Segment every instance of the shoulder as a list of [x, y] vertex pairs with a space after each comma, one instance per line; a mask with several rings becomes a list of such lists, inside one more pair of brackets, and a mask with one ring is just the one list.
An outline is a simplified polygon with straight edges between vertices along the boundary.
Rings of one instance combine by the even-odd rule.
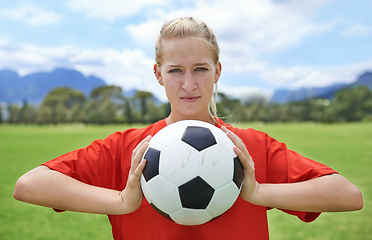
[[244, 141], [245, 140], [249, 140], [250, 138], [250, 141], [265, 140], [265, 142], [267, 138], [270, 138], [267, 133], [263, 132], [264, 131], [259, 131], [252, 128], [241, 128], [233, 126], [230, 124], [225, 123], [223, 120], [219, 119], [217, 119], [217, 125], [226, 127], [237, 135]]
[[164, 119], [157, 122], [147, 126], [143, 128], [129, 128], [122, 131], [118, 131], [108, 136], [105, 140], [105, 141], [109, 141], [118, 142], [122, 147], [126, 147], [127, 146], [131, 148], [136, 145], [146, 137], [149, 135], [153, 136], [154, 135], [159, 131], [166, 126], [166, 124], [165, 119]]
[[155, 134], [163, 128], [167, 126], [165, 119], [164, 119], [143, 128], [130, 128], [125, 130], [121, 132], [118, 133], [121, 135], [123, 135], [129, 137], [129, 136], [133, 138], [141, 138], [141, 140], [147, 136], [148, 135], [153, 135]]

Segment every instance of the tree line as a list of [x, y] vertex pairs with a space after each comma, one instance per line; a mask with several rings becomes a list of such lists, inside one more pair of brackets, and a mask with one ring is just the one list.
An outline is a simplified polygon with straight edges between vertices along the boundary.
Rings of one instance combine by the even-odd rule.
[[[171, 104], [158, 102], [151, 92], [138, 91], [132, 96], [124, 96], [121, 88], [117, 86], [105, 86], [94, 89], [88, 98], [82, 92], [69, 88], [57, 88], [49, 92], [38, 107], [30, 104], [25, 100], [22, 105], [12, 104], [8, 106], [9, 117], [6, 122], [13, 123], [51, 124], [66, 123], [106, 124], [123, 123], [151, 123], [169, 116]], [[231, 122], [259, 121], [268, 122], [299, 122], [304, 121], [327, 122], [342, 122], [372, 120], [372, 91], [365, 85], [352, 88], [345, 88], [337, 92], [332, 100], [322, 99], [313, 99], [285, 104], [274, 104], [261, 100], [245, 102], [222, 93], [218, 93], [217, 108], [220, 116]]]

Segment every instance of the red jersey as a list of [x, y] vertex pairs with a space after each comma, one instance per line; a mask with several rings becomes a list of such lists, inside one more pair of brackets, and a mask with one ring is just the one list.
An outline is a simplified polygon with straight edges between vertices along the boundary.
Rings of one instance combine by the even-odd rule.
[[[156, 212], [144, 199], [140, 208], [132, 213], [124, 215], [108, 215], [112, 227], [114, 240], [146, 239], [179, 240], [201, 239], [205, 240], [234, 239], [252, 239], [256, 240], [269, 239], [266, 210], [268, 208], [250, 204], [239, 197], [234, 205], [221, 216], [205, 224], [194, 226], [187, 226], [179, 225], [166, 219]], [[167, 125], [165, 119], [142, 129], [130, 129], [112, 134], [103, 140], [96, 140], [87, 147], [70, 152], [44, 164], [50, 168], [63, 173], [87, 184], [121, 191], [125, 188], [131, 164], [131, 155], [133, 150], [146, 136], [155, 134]], [[263, 132], [250, 129], [238, 129], [226, 124], [222, 120], [218, 120], [219, 125], [224, 125], [240, 137], [245, 144], [255, 164], [255, 170], [256, 178], [259, 183], [293, 183], [307, 180], [336, 172], [327, 166], [304, 157], [295, 152], [288, 149], [284, 143], [280, 143]], [[288, 213], [295, 215], [303, 221], [309, 222], [315, 220], [320, 213], [305, 212], [282, 210]]]

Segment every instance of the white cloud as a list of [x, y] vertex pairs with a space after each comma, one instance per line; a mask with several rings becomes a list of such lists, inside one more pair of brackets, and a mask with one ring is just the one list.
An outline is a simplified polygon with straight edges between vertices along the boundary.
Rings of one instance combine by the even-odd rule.
[[261, 52], [276, 51], [293, 45], [297, 43], [307, 36], [324, 31], [330, 28], [329, 24], [322, 25], [311, 22], [311, 17], [318, 8], [322, 5], [324, 1], [311, 1], [298, 3], [298, 1], [289, 1], [279, 4], [269, 0], [263, 0], [227, 1], [219, 0], [217, 1], [198, 1], [194, 8], [184, 9], [170, 13], [169, 17], [188, 15], [196, 16], [207, 22], [217, 34], [220, 40], [232, 45], [247, 46]]
[[369, 26], [368, 26], [358, 23], [355, 24], [349, 27], [340, 33], [341, 36], [344, 37], [349, 37], [362, 36], [370, 34], [372, 32], [372, 28]]
[[75, 68], [87, 74], [95, 74], [99, 76], [104, 76], [108, 83], [122, 86], [126, 89], [137, 88], [135, 87], [142, 88], [150, 84], [152, 80], [155, 80], [152, 70], [154, 60], [148, 58], [143, 50], [139, 49], [130, 50], [126, 49], [119, 51], [115, 49], [100, 49], [98, 50], [84, 49], [69, 59], [70, 63], [74, 65]]
[[61, 22], [62, 18], [61, 15], [55, 13], [50, 11], [36, 11], [36, 12], [29, 16], [25, 23], [29, 25], [33, 25], [37, 26], [44, 25], [53, 25]]
[[[320, 23], [313, 22], [312, 17], [326, 2], [325, 0], [307, 1], [308, 2], [288, 1], [281, 2], [266, 0], [225, 1], [221, 0], [214, 1], [198, 0], [186, 7], [169, 11], [157, 9], [147, 21], [131, 25], [126, 28], [136, 43], [142, 47], [148, 46], [152, 48], [162, 22], [181, 16], [194, 16], [206, 22], [215, 32], [218, 38], [221, 51], [221, 59], [224, 72], [249, 76], [257, 76], [276, 86], [297, 87], [313, 85], [324, 85], [340, 81], [347, 81], [346, 77], [351, 74], [339, 75], [335, 72], [329, 73], [330, 69], [319, 69], [310, 67], [294, 66], [273, 66], [267, 59], [263, 60], [263, 56], [269, 56], [276, 52], [283, 52], [287, 49], [295, 46], [309, 36], [323, 34], [335, 28], [337, 23], [333, 21]], [[224, 87], [227, 92], [239, 95], [248, 93], [257, 94], [258, 89], [253, 89], [249, 87], [230, 88]], [[258, 92], [267, 96], [272, 93], [268, 90]]]
[[147, 21], [136, 25], [129, 25], [125, 27], [125, 30], [127, 30], [133, 39], [136, 44], [142, 48], [149, 48], [154, 49], [155, 43], [161, 27], [163, 23], [163, 21], [159, 19], [151, 19]]
[[52, 25], [60, 23], [62, 20], [62, 15], [56, 13], [51, 11], [46, 11], [35, 7], [31, 7], [23, 6], [24, 7], [14, 8], [4, 8], [0, 10], [0, 18], [4, 18], [13, 21], [20, 21], [27, 25], [39, 26], [42, 25]]
[[266, 99], [270, 99], [275, 91], [268, 89], [264, 89], [255, 87], [243, 86], [236, 87], [230, 86], [228, 86], [222, 83], [219, 83], [218, 88], [218, 92], [220, 92], [228, 95], [242, 100], [257, 99], [262, 99], [262, 98]]
[[153, 74], [153, 70], [154, 59], [148, 57], [142, 49], [126, 49], [118, 50], [110, 48], [94, 49], [86, 49], [68, 45], [52, 47], [39, 46], [27, 44], [19, 45], [15, 45], [5, 38], [0, 38], [0, 69], [11, 69], [17, 71], [20, 75], [24, 75], [40, 71], [50, 71], [56, 68], [71, 68], [80, 71], [86, 75], [93, 75], [103, 78], [107, 84], [111, 84], [121, 86], [124, 90], [129, 90], [134, 88], [153, 92], [162, 100], [167, 100], [162, 88], [157, 82]]
[[221, 59], [224, 59], [224, 64], [229, 71], [240, 72], [255, 72], [263, 69], [265, 64], [261, 57], [263, 55], [284, 50], [297, 44], [307, 37], [316, 34], [320, 34], [335, 27], [333, 23], [328, 23], [318, 24], [311, 21], [311, 16], [326, 1], [320, 0], [307, 2], [287, 1], [281, 4], [268, 0], [223, 1], [225, 0], [210, 1], [206, 0], [199, 0], [185, 8], [174, 9], [170, 11], [155, 10], [150, 20], [128, 26], [127, 30], [138, 45], [142, 47], [147, 46], [153, 47], [154, 43], [162, 22], [181, 16], [193, 16], [199, 18], [204, 21], [216, 32], [221, 50]]
[[123, 49], [119, 51], [115, 49], [102, 49], [98, 50], [84, 49], [77, 54], [71, 57], [69, 61], [74, 67], [74, 69], [78, 70], [87, 75], [91, 75], [92, 74], [104, 78], [108, 84], [111, 84], [121, 86], [124, 90], [137, 89], [148, 91], [153, 93], [161, 100], [165, 101], [166, 97], [163, 89], [157, 82], [153, 73], [153, 69], [154, 59], [148, 57], [144, 51], [140, 49]]
[[0, 69], [12, 69], [17, 71], [21, 75], [23, 75], [39, 71], [48, 71], [53, 69], [59, 66], [67, 67], [71, 67], [67, 61], [70, 55], [76, 54], [77, 49], [71, 46], [46, 47], [34, 45], [26, 44], [20, 45], [14, 44], [9, 41], [0, 42]]
[[66, 3], [67, 6], [74, 11], [79, 12], [84, 12], [87, 17], [99, 18], [105, 20], [112, 21], [117, 18], [128, 17], [134, 16], [139, 13], [145, 8], [149, 8], [160, 5], [165, 6], [171, 1], [165, 0], [139, 0], [131, 1], [105, 0], [106, 1], [98, 0], [68, 0]]
[[320, 67], [303, 66], [283, 67], [272, 67], [265, 70], [260, 73], [260, 77], [270, 83], [274, 84], [278, 84], [282, 85], [287, 88], [315, 87], [322, 87], [327, 86], [338, 83], [350, 83], [355, 81], [358, 75], [366, 71], [372, 71], [372, 61], [367, 61], [344, 66], [340, 66], [326, 67], [328, 66]]

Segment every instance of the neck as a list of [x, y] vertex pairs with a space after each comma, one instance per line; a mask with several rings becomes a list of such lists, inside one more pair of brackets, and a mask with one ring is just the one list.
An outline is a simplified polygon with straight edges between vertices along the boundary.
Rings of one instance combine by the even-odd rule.
[[185, 120], [197, 120], [209, 123], [215, 125], [216, 121], [209, 113], [207, 116], [203, 117], [185, 117], [179, 116], [181, 117], [176, 117], [171, 114], [170, 114], [166, 120], [167, 125], [180, 121]]

